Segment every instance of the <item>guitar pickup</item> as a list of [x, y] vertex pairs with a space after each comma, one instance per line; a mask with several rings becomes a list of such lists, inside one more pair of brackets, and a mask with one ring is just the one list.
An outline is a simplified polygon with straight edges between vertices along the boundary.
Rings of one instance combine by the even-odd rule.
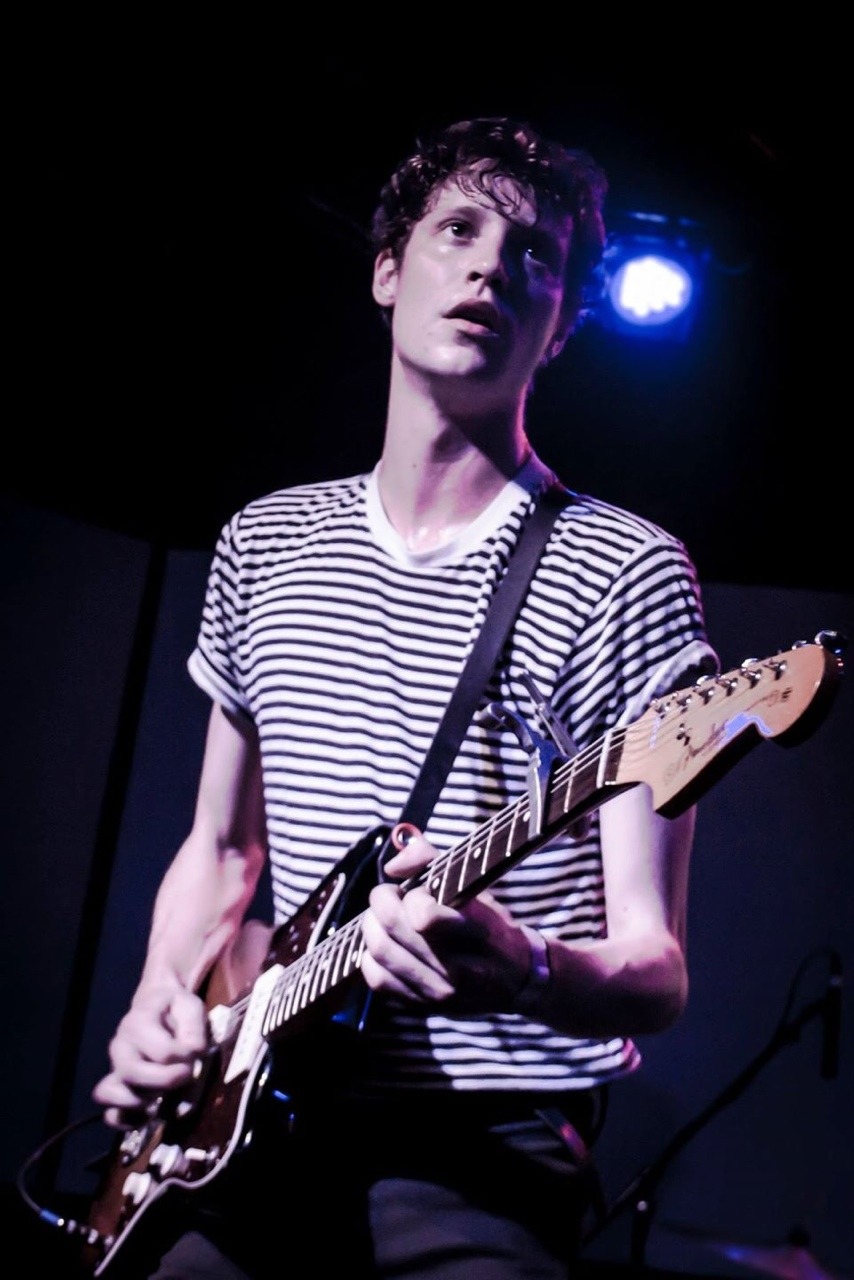
[[230, 1006], [219, 1004], [210, 1009], [208, 1013], [208, 1023], [211, 1039], [215, 1045], [220, 1046], [230, 1037], [238, 1021], [238, 1011]]
[[254, 984], [235, 1047], [223, 1078], [225, 1085], [249, 1070], [266, 1042], [263, 1032], [264, 1021], [279, 978], [284, 971], [284, 965], [275, 964], [263, 972]]

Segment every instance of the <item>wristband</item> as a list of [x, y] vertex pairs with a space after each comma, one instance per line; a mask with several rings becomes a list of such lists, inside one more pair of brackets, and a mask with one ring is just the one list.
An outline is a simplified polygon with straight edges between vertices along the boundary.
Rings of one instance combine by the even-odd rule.
[[513, 1005], [514, 1012], [525, 1013], [534, 1012], [534, 1006], [538, 1005], [541, 992], [549, 985], [551, 973], [547, 941], [542, 935], [526, 925], [519, 926], [527, 939], [530, 947], [530, 968], [524, 984], [514, 998]]

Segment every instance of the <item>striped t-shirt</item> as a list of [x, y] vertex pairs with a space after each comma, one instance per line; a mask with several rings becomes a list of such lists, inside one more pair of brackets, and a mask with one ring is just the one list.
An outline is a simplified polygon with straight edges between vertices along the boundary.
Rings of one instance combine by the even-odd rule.
[[[193, 679], [215, 700], [254, 719], [260, 738], [276, 923], [290, 921], [350, 849], [374, 828], [395, 823], [406, 801], [527, 516], [551, 474], [534, 456], [463, 533], [436, 551], [410, 553], [383, 513], [376, 473], [282, 489], [247, 504], [222, 529], [212, 562], [198, 641], [188, 664]], [[484, 702], [497, 701], [535, 725], [535, 707], [520, 674], [527, 672], [582, 750], [614, 727], [637, 719], [653, 699], [718, 666], [706, 637], [696, 572], [681, 542], [651, 522], [589, 496], [575, 495], [558, 517]], [[625, 1038], [573, 1039], [515, 1014], [440, 1016], [391, 1002], [365, 1026], [378, 1086], [548, 1090], [589, 1087], [634, 1070], [640, 1059], [635, 1043]], [[570, 832], [519, 861], [490, 887], [518, 921], [568, 941], [603, 937], [606, 929], [598, 814], [583, 832]], [[518, 737], [491, 719], [474, 717], [424, 834], [441, 850], [449, 850], [526, 791], [528, 756]]]

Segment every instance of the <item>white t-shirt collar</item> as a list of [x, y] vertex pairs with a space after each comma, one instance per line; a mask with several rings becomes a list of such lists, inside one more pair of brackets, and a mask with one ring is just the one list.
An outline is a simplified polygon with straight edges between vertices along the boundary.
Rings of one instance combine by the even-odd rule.
[[401, 564], [413, 567], [449, 563], [467, 555], [503, 525], [510, 514], [527, 496], [539, 492], [554, 481], [554, 475], [533, 451], [516, 474], [510, 478], [496, 496], [476, 518], [456, 535], [441, 546], [420, 552], [411, 551], [389, 520], [380, 498], [378, 481], [379, 463], [368, 476], [366, 488], [366, 512], [370, 530], [378, 545]]

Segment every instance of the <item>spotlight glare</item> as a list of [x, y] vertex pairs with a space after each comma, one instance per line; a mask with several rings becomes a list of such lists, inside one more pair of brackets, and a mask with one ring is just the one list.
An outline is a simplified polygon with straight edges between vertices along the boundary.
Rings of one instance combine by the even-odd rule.
[[616, 312], [629, 323], [656, 325], [668, 323], [685, 310], [690, 303], [693, 289], [691, 277], [680, 263], [659, 255], [650, 254], [628, 260], [618, 270], [610, 287], [610, 297]]
[[672, 219], [660, 214], [634, 212], [622, 215], [610, 234], [603, 258], [603, 289], [595, 313], [602, 327], [630, 337], [685, 342], [693, 326], [711, 255], [705, 229], [683, 218]]

